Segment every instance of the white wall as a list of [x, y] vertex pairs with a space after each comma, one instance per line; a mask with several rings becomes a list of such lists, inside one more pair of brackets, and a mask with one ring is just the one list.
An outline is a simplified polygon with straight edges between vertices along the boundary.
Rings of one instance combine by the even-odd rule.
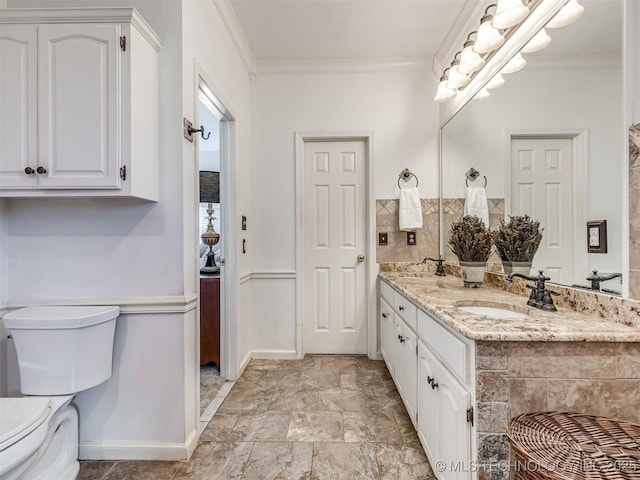
[[252, 341], [250, 349], [265, 352], [272, 350], [287, 353], [295, 350], [295, 189], [294, 132], [321, 134], [372, 133], [376, 191], [375, 198], [398, 198], [397, 177], [406, 166], [419, 177], [421, 197], [437, 197], [438, 133], [438, 109], [432, 98], [436, 85], [436, 78], [429, 72], [390, 72], [384, 73], [349, 73], [258, 76], [252, 79], [252, 124], [251, 193], [252, 211], [250, 244], [253, 271], [260, 274], [261, 278], [252, 280], [253, 296], [251, 320]]
[[622, 213], [624, 202], [621, 186], [624, 178], [625, 156], [620, 135], [622, 129], [622, 75], [620, 69], [588, 69], [558, 70], [537, 69], [523, 71], [507, 76], [505, 86], [495, 91], [489, 99], [469, 104], [443, 129], [443, 193], [446, 198], [464, 197], [464, 172], [472, 165], [488, 178], [488, 197], [504, 197], [505, 164], [508, 160], [506, 138], [508, 130], [527, 131], [531, 132], [586, 129], [588, 133], [588, 183], [582, 187], [587, 191], [587, 204], [583, 207], [586, 220], [607, 219], [609, 251], [606, 255], [589, 255], [589, 269], [597, 269], [605, 272], [622, 271]]

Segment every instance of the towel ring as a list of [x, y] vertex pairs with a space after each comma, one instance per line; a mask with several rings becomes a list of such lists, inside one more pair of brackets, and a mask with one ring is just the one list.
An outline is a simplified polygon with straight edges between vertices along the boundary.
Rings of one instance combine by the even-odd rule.
[[408, 182], [412, 176], [416, 181], [416, 189], [418, 186], [419, 182], [417, 176], [411, 172], [407, 169], [406, 169], [399, 175], [398, 180], [398, 186], [401, 190], [402, 188], [400, 185], [400, 179], [402, 179], [406, 182]]
[[[484, 183], [485, 181], [484, 188], [486, 188], [487, 184], [487, 178], [486, 176], [482, 176], [484, 177]], [[469, 179], [468, 177], [465, 181], [467, 187], [469, 186], [468, 183]]]

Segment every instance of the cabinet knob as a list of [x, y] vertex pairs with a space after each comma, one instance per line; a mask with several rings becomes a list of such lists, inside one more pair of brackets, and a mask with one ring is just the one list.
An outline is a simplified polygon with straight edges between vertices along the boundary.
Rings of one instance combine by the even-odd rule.
[[433, 378], [429, 376], [428, 375], [427, 380], [428, 384], [430, 385], [434, 382], [434, 378]]
[[24, 173], [28, 175], [35, 174], [36, 172], [33, 168], [29, 167], [27, 167], [24, 169]]
[[405, 307], [403, 306], [399, 306], [399, 310], [402, 311], [404, 311]]
[[46, 174], [47, 172], [47, 171], [44, 167], [40, 166], [38, 166], [36, 170], [37, 173], [40, 174]]
[[435, 382], [435, 379], [434, 379], [431, 384], [432, 389], [438, 388], [439, 387], [438, 383]]
[[388, 314], [386, 313], [382, 313], [382, 317], [385, 318], [389, 317], [388, 316]]
[[400, 343], [404, 343], [405, 342], [405, 338], [403, 336], [399, 335], [398, 334], [398, 338], [400, 342]]

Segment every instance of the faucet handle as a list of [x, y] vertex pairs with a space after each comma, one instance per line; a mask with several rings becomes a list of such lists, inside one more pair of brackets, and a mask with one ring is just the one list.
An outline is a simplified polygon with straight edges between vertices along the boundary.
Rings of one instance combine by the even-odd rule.
[[559, 293], [548, 289], [545, 289], [544, 295], [543, 296], [541, 309], [547, 311], [557, 311], [557, 307], [553, 304], [553, 300], [552, 295], [559, 295]]

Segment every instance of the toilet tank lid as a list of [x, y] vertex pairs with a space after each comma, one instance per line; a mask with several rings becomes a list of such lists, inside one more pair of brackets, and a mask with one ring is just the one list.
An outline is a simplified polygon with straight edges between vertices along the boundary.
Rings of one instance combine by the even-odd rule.
[[20, 397], [18, 398], [0, 398], [0, 451], [16, 442], [39, 426], [48, 416], [50, 409], [50, 402], [48, 397]]
[[21, 309], [8, 313], [2, 317], [6, 329], [59, 329], [78, 328], [85, 327], [105, 322], [116, 318], [119, 314], [119, 306], [36, 306]]

